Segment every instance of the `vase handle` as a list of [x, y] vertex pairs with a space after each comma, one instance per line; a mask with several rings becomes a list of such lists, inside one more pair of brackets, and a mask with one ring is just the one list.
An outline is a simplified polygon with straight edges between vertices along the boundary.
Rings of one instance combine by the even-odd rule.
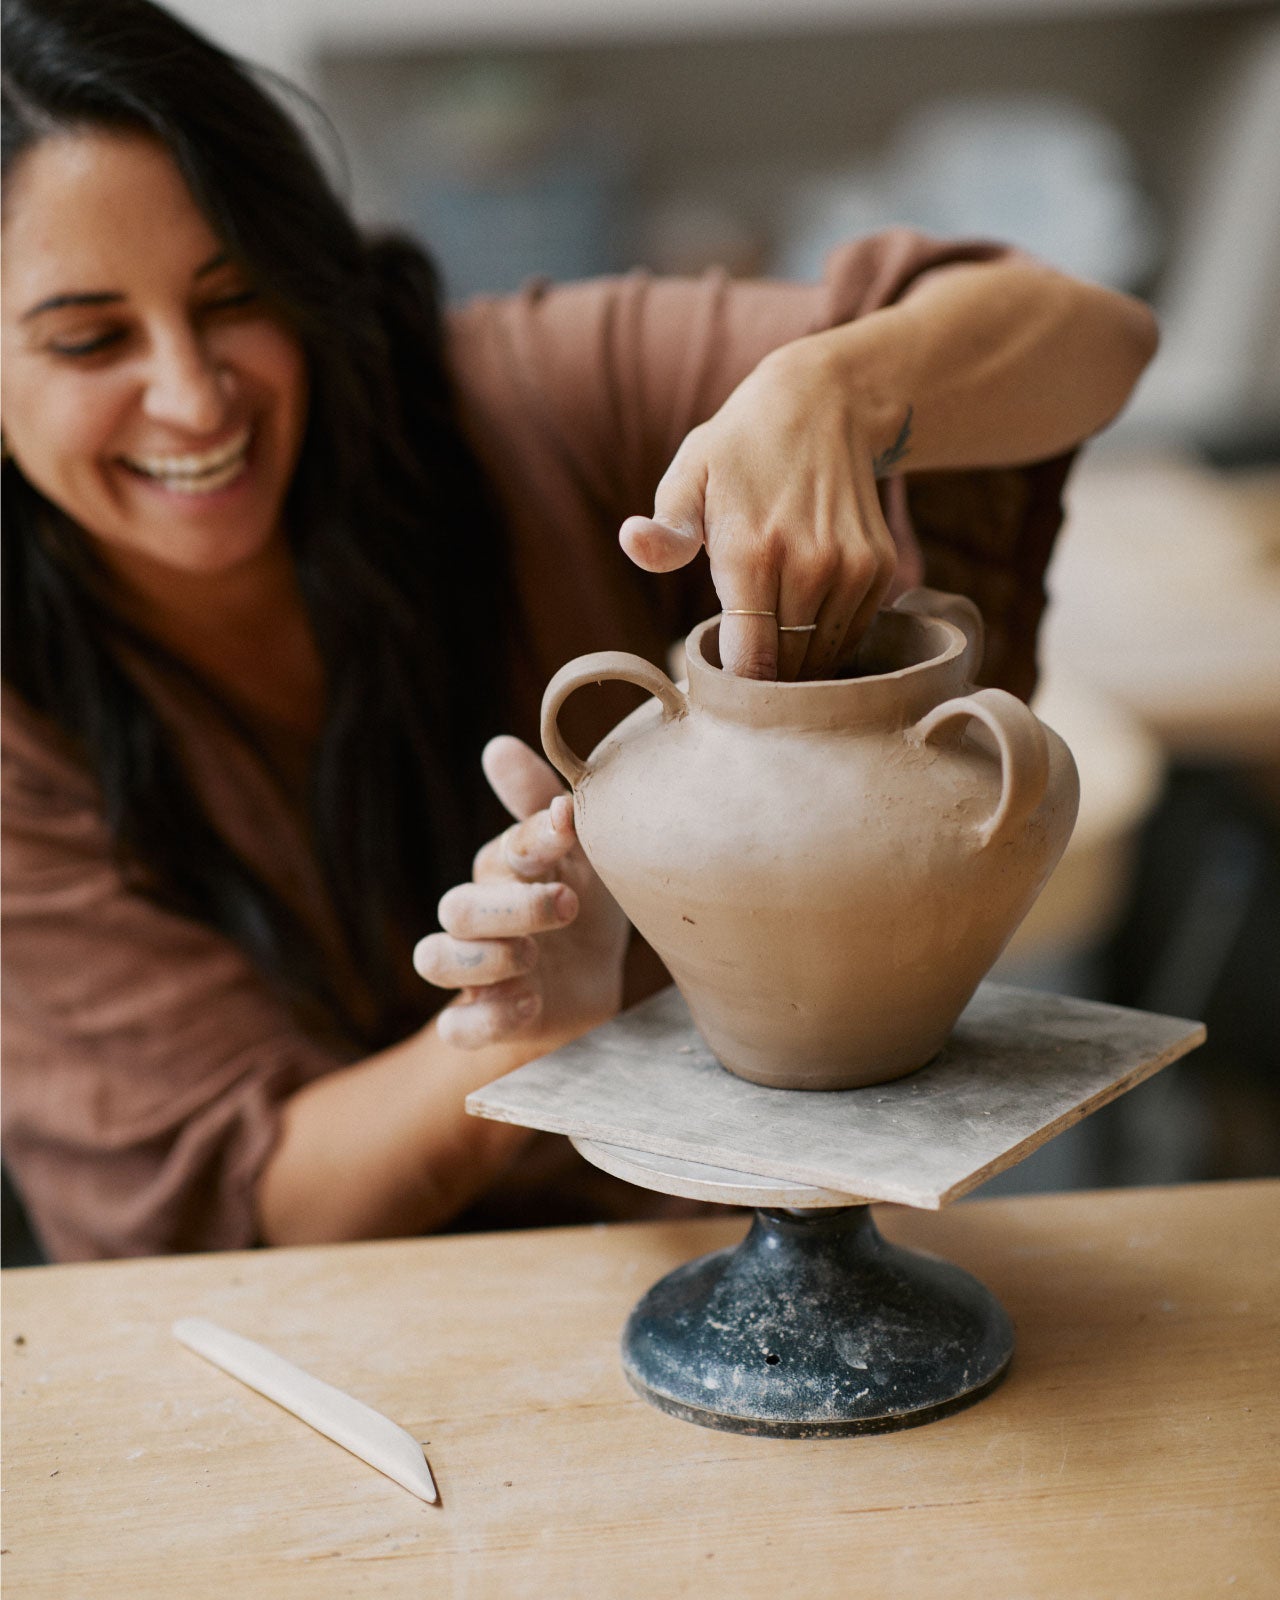
[[647, 691], [662, 703], [664, 722], [684, 715], [688, 708], [687, 697], [664, 672], [640, 656], [620, 651], [602, 651], [576, 658], [559, 669], [548, 684], [543, 697], [541, 713], [541, 738], [547, 758], [575, 790], [591, 770], [589, 763], [578, 757], [563, 738], [558, 723], [560, 710], [569, 696], [581, 687], [610, 680], [627, 681]]
[[924, 587], [917, 587], [902, 594], [890, 609], [928, 618], [938, 618], [959, 627], [968, 642], [966, 657], [966, 673], [971, 682], [980, 672], [985, 648], [985, 630], [982, 616], [976, 604], [967, 597]]
[[987, 688], [945, 702], [926, 714], [909, 732], [908, 737], [918, 744], [928, 743], [947, 725], [971, 719], [979, 720], [994, 736], [1000, 752], [1002, 787], [999, 804], [979, 829], [981, 849], [1013, 833], [1039, 805], [1046, 792], [1049, 776], [1049, 748], [1044, 729], [1027, 705], [1005, 690]]

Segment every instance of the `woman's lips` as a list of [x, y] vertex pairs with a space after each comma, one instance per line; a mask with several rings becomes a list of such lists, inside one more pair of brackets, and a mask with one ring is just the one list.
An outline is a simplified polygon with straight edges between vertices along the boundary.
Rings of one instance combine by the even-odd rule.
[[179, 493], [191, 495], [209, 494], [227, 487], [240, 475], [246, 465], [252, 430], [246, 426], [231, 439], [206, 452], [177, 455], [120, 457], [122, 464], [131, 472]]

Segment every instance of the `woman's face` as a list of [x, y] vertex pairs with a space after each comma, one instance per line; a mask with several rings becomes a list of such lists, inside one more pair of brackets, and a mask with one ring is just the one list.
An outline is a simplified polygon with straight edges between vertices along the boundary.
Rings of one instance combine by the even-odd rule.
[[3, 264], [3, 376], [0, 405], [6, 446], [27, 479], [89, 534], [121, 576], [156, 579], [166, 570], [208, 575], [227, 572], [258, 555], [281, 535], [282, 505], [299, 456], [306, 416], [307, 382], [302, 348], [215, 236], [163, 146], [145, 136], [85, 130], [49, 137], [23, 155], [6, 187]]

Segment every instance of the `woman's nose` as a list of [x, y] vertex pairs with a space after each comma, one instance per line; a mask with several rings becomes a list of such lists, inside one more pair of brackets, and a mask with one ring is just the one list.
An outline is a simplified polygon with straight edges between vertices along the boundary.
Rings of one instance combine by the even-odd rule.
[[158, 340], [152, 350], [143, 399], [143, 411], [149, 419], [175, 426], [194, 433], [216, 432], [225, 419], [229, 387], [226, 375], [203, 343], [193, 332]]

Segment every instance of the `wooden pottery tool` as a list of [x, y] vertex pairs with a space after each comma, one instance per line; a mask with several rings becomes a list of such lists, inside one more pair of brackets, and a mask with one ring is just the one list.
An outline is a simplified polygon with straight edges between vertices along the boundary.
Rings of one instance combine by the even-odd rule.
[[200, 1317], [183, 1317], [174, 1322], [172, 1332], [180, 1342], [234, 1378], [269, 1399], [424, 1501], [438, 1503], [440, 1495], [420, 1444], [407, 1431], [361, 1401], [310, 1374], [260, 1344]]
[[687, 1264], [659, 1280], [633, 1309], [622, 1336], [623, 1372], [643, 1397], [674, 1416], [723, 1430], [788, 1437], [820, 1437], [889, 1430], [934, 1420], [979, 1399], [1001, 1380], [1014, 1350], [1012, 1326], [994, 1295], [960, 1268], [885, 1242], [870, 1215], [873, 1200], [939, 1210], [1204, 1041], [1204, 1028], [1194, 1022], [984, 982], [940, 1054], [922, 1070], [890, 1083], [837, 1091], [777, 1090], [726, 1073], [697, 1034], [679, 992], [670, 988], [571, 1044], [471, 1094], [466, 1105], [473, 1114], [566, 1134], [589, 1161], [632, 1182], [662, 1192], [756, 1208], [744, 1242]]

